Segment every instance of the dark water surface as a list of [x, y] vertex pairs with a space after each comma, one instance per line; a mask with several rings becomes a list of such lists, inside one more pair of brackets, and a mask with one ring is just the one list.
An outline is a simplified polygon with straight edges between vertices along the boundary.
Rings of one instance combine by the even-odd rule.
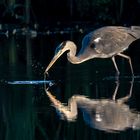
[[[4, 36], [0, 36], [0, 109], [0, 140], [75, 140], [123, 140], [125, 139], [130, 140], [140, 140], [140, 130], [135, 130], [129, 129], [121, 132], [111, 133], [92, 128], [84, 122], [82, 112], [78, 111], [78, 116], [77, 120], [73, 122], [69, 122], [59, 119], [55, 109], [51, 104], [50, 99], [46, 96], [42, 80], [45, 69], [53, 56], [55, 48], [58, 44], [65, 40], [69, 39], [80, 45], [81, 40], [84, 34], [75, 33], [75, 34], [52, 35], [38, 36], [32, 39], [29, 35], [25, 36], [12, 36], [8, 38]], [[50, 89], [57, 99], [66, 104], [69, 98], [76, 94], [87, 96], [92, 99], [111, 98], [114, 92], [116, 84], [115, 73], [114, 67], [110, 59], [102, 60], [104, 59], [99, 59], [91, 60], [79, 65], [73, 65], [68, 62], [66, 58], [66, 54], [64, 54], [51, 69], [47, 80], [52, 80], [56, 84]], [[135, 77], [132, 96], [127, 103], [130, 108], [134, 108], [135, 110], [140, 111], [140, 47], [140, 43], [138, 42], [132, 44], [126, 52], [132, 58], [132, 62], [135, 74]], [[132, 78], [130, 68], [126, 60], [117, 57], [117, 62], [121, 73], [120, 78], [120, 85], [118, 91], [117, 98], [123, 97], [129, 93]], [[78, 45], [78, 50], [81, 48]]]

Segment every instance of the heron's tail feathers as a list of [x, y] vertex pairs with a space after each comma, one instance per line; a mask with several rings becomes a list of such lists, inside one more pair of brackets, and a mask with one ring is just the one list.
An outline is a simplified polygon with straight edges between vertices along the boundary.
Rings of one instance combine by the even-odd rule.
[[131, 26], [131, 33], [136, 39], [140, 39], [140, 26]]
[[140, 30], [140, 26], [131, 26], [131, 29], [134, 30]]

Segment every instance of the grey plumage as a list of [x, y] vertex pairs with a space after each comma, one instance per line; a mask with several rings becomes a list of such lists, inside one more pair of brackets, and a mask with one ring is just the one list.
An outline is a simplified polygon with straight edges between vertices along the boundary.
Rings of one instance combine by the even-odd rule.
[[56, 49], [55, 54], [53, 58], [48, 66], [45, 71], [45, 73], [48, 73], [48, 71], [59, 57], [66, 51], [68, 51], [67, 56], [69, 61], [74, 64], [78, 64], [86, 61], [90, 59], [97, 58], [112, 58], [112, 60], [118, 75], [119, 75], [119, 71], [117, 65], [115, 61], [115, 56], [117, 55], [127, 59], [129, 62], [131, 68], [132, 76], [133, 74], [133, 69], [131, 61], [131, 59], [129, 56], [122, 54], [129, 46], [132, 42], [140, 38], [140, 27], [138, 26], [125, 27], [117, 26], [106, 26], [108, 27], [103, 27], [91, 32], [84, 37], [82, 41], [82, 47], [78, 54], [77, 51], [76, 53], [77, 48], [75, 43], [71, 41], [65, 41], [60, 44]]
[[[122, 52], [127, 49], [132, 42], [140, 38], [140, 28], [132, 26], [132, 28], [112, 26], [107, 26], [109, 27], [103, 27], [92, 32], [86, 35], [83, 39], [82, 44], [82, 48], [80, 52], [79, 51], [78, 56], [82, 56], [87, 50], [88, 48], [88, 51], [87, 56], [89, 52], [93, 57], [93, 58], [97, 57], [107, 58]], [[98, 37], [100, 39], [96, 41], [95, 41]]]

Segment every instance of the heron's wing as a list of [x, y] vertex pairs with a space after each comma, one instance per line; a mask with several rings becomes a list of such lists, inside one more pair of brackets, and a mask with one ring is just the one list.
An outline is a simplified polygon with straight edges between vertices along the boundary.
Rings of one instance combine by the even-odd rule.
[[94, 40], [92, 40], [96, 45], [95, 50], [99, 53], [105, 54], [108, 55], [112, 55], [122, 52], [126, 49], [128, 48], [128, 46], [136, 39], [131, 35], [129, 34], [127, 30], [129, 29], [125, 28], [115, 27], [117, 28], [108, 28], [97, 34], [96, 38], [98, 37], [102, 38], [97, 42], [94, 42]]
[[118, 53], [122, 52], [128, 48], [131, 43], [137, 39], [138, 31], [136, 33], [136, 27], [132, 29], [130, 28], [118, 26], [107, 26], [109, 27], [104, 27], [96, 30], [92, 32], [91, 32], [84, 37], [82, 43], [82, 47], [80, 51], [77, 56], [81, 59], [83, 60], [87, 60], [96, 57], [100, 57], [105, 58], [110, 57], [117, 54]]

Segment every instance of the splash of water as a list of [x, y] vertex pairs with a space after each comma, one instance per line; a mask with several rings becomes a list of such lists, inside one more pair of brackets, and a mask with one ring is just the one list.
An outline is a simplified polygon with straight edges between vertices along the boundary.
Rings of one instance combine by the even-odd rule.
[[24, 81], [7, 81], [8, 84], [15, 85], [32, 85], [45, 84], [49, 84], [49, 86], [51, 86], [55, 83], [54, 82], [53, 80], [44, 80], [46, 81], [42, 80], [28, 80], [30, 81], [26, 80]]

